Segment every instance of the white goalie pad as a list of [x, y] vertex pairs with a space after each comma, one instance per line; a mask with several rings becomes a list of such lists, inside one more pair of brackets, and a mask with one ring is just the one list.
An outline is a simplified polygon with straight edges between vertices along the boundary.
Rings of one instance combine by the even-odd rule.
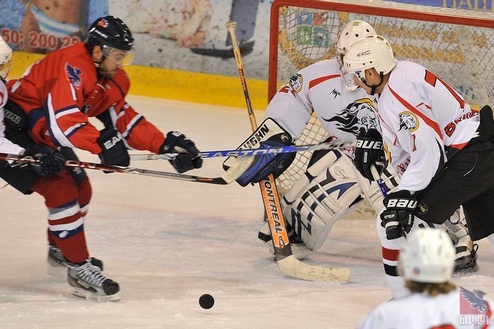
[[[368, 180], [360, 174], [355, 170], [355, 174], [362, 188], [362, 193], [366, 196], [376, 213], [378, 213], [382, 210], [383, 206], [383, 201], [384, 197], [380, 188], [377, 182]], [[396, 190], [400, 180], [399, 176], [393, 168], [389, 164], [383, 171], [381, 177], [384, 187], [388, 194]]]
[[358, 183], [353, 165], [348, 157], [337, 151], [331, 151], [311, 166], [307, 171], [292, 187], [285, 195], [282, 200], [284, 214], [287, 221], [298, 236], [310, 250], [316, 251], [321, 247], [334, 224], [354, 209], [354, 202], [360, 197], [361, 188]]

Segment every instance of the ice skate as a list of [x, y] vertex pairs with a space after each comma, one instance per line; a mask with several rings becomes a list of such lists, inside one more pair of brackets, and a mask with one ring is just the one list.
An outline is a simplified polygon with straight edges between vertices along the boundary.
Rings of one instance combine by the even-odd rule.
[[[60, 271], [56, 271], [60, 268], [68, 268], [68, 263], [61, 251], [57, 246], [53, 244], [49, 244], [49, 248], [47, 258], [48, 264], [49, 262], [50, 267], [48, 271], [50, 275], [56, 275], [60, 273]], [[99, 259], [92, 257], [90, 259], [91, 264], [97, 267], [102, 271], [103, 269], [103, 262]]]
[[73, 288], [73, 295], [88, 299], [95, 299], [98, 301], [118, 301], [120, 298], [118, 293], [119, 291], [119, 285], [114, 281], [104, 276], [99, 268], [95, 266], [88, 260], [87, 262], [81, 265], [77, 265], [75, 264], [69, 265], [68, 274], [68, 282]]
[[455, 261], [454, 274], [466, 274], [476, 272], [480, 269], [477, 262], [477, 256], [478, 244], [474, 244], [469, 248], [462, 246], [456, 246], [456, 250], [457, 252]]

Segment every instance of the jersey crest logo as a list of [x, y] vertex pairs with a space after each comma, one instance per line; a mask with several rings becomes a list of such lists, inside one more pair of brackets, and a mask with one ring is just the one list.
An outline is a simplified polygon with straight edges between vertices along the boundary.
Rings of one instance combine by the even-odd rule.
[[405, 111], [400, 113], [399, 114], [399, 131], [404, 130], [411, 130], [409, 131], [414, 132], [418, 129], [419, 125], [419, 122], [417, 116], [413, 113], [409, 111]]
[[375, 103], [370, 98], [362, 98], [364, 99], [359, 99], [349, 105], [344, 109], [336, 114], [334, 117], [328, 118], [321, 118], [327, 122], [336, 122], [336, 128], [342, 131], [357, 135], [361, 131], [366, 131], [372, 128], [377, 130], [378, 122], [376, 107]]
[[65, 68], [66, 74], [68, 79], [75, 88], [78, 89], [81, 87], [81, 75], [82, 71], [78, 68], [72, 66], [68, 63], [65, 64]]

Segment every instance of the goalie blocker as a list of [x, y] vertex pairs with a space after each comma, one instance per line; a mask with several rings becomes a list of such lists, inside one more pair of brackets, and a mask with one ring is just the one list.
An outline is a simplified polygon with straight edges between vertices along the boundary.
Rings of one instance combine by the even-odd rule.
[[[284, 146], [293, 145], [292, 138], [289, 133], [284, 130], [277, 122], [270, 118], [266, 118], [259, 126], [254, 133], [245, 140], [237, 149], [273, 148], [273, 152], [264, 153], [259, 155], [254, 155], [254, 159], [250, 167], [236, 180], [241, 186], [245, 186], [251, 183], [257, 183], [272, 173], [275, 178], [284, 172], [290, 165], [296, 157], [296, 152], [286, 153], [280, 153], [274, 149]], [[223, 164], [223, 168], [226, 170], [232, 166], [234, 166], [236, 162], [241, 160], [234, 157], [228, 157]]]

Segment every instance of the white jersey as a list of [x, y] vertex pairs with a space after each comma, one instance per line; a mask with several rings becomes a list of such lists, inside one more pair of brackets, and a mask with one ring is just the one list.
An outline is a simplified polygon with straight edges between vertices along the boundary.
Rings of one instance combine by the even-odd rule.
[[9, 140], [5, 138], [4, 112], [4, 108], [7, 102], [8, 98], [7, 90], [4, 83], [0, 78], [0, 153], [19, 154], [25, 149], [13, 143]]
[[358, 329], [393, 329], [397, 328], [402, 329], [414, 329], [418, 328], [429, 329], [450, 328], [473, 329], [481, 329], [494, 328], [494, 318], [492, 318], [492, 312], [494, 309], [492, 302], [484, 299], [476, 295], [476, 289], [472, 292], [460, 287], [460, 290], [456, 290], [447, 294], [441, 294], [435, 297], [417, 293], [408, 296], [400, 299], [390, 301], [380, 305], [370, 312], [359, 324]]
[[375, 128], [378, 123], [375, 107], [377, 102], [377, 98], [368, 96], [364, 90], [360, 88], [353, 92], [348, 91], [341, 76], [340, 65], [335, 57], [308, 66], [297, 73], [290, 79], [299, 97], [294, 96], [287, 85], [283, 86], [272, 99], [266, 109], [265, 117], [271, 117], [293, 136], [296, 140], [302, 133], [313, 112], [315, 112], [322, 125], [328, 133], [327, 137], [331, 137], [338, 142], [354, 141], [359, 131]]
[[412, 193], [422, 190], [428, 186], [434, 176], [450, 157], [467, 144], [474, 135], [479, 125], [479, 117], [478, 112], [473, 111], [460, 95], [446, 83], [422, 66], [415, 63], [404, 61], [396, 61], [396, 66], [391, 72], [388, 82], [380, 96], [378, 110], [383, 138], [389, 151], [391, 165], [402, 175], [398, 189], [411, 191]]

